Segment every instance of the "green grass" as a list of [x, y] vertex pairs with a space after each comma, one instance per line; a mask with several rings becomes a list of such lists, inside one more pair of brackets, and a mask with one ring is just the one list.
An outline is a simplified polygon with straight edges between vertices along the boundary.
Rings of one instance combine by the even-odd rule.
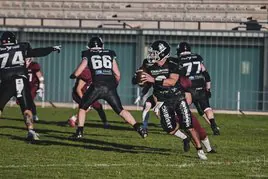
[[[197, 157], [194, 147], [192, 145], [190, 152], [184, 153], [182, 149], [182, 142], [177, 138], [166, 134], [159, 125], [159, 122], [152, 114], [149, 125], [149, 136], [145, 139], [140, 138], [134, 130], [112, 111], [108, 110], [106, 112], [112, 128], [103, 130], [102, 125], [96, 112], [92, 111], [88, 113], [85, 130], [85, 139], [82, 141], [71, 141], [67, 138], [76, 130], [66, 125], [66, 121], [75, 111], [71, 109], [48, 108], [38, 109], [40, 121], [35, 126], [37, 131], [41, 136], [41, 141], [37, 144], [30, 144], [25, 141], [26, 132], [19, 108], [6, 108], [3, 114], [4, 119], [0, 119], [0, 178], [108, 178], [146, 178], [150, 179], [155, 178], [223, 178], [227, 179], [232, 178], [255, 178], [268, 177], [268, 116], [250, 116], [224, 115], [216, 114], [216, 120], [221, 129], [221, 136], [213, 136], [209, 127], [201, 118], [200, 121], [207, 130], [211, 143], [217, 148], [218, 154], [208, 154], [209, 161], [200, 161]], [[130, 111], [140, 122], [141, 120], [141, 111]]]

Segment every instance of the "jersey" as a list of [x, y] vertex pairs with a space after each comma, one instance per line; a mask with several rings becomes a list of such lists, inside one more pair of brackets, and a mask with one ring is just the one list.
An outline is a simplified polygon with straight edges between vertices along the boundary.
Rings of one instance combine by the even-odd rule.
[[87, 68], [85, 68], [82, 72], [77, 78], [75, 84], [73, 88], [73, 90], [75, 93], [79, 82], [79, 80], [83, 80], [86, 83], [82, 89], [82, 93], [84, 94], [87, 89], [92, 82], [92, 78], [90, 70]]
[[180, 75], [188, 77], [191, 80], [192, 84], [191, 88], [204, 88], [206, 84], [205, 79], [205, 77], [203, 76], [201, 68], [201, 64], [203, 64], [203, 60], [201, 56], [197, 54], [189, 53], [190, 54], [181, 55], [178, 60], [179, 66]]
[[88, 67], [91, 73], [92, 77], [92, 81], [94, 85], [103, 85], [112, 87], [116, 87], [117, 83], [113, 72], [113, 62], [116, 58], [116, 54], [114, 51], [107, 49], [98, 49], [94, 50], [90, 49], [82, 52], [82, 59], [86, 59], [88, 62]]
[[31, 88], [38, 87], [39, 87], [39, 83], [40, 83], [38, 78], [36, 74], [36, 73], [40, 71], [41, 69], [40, 65], [36, 62], [31, 62], [28, 67], [27, 70], [28, 68], [28, 75], [30, 86]]
[[29, 43], [20, 43], [18, 44], [10, 45], [4, 46], [6, 45], [1, 45], [0, 48], [0, 76], [2, 81], [8, 80], [13, 78], [16, 76], [25, 76], [23, 77], [27, 78], [27, 70], [25, 64], [25, 57], [27, 57], [28, 50], [31, 48]]
[[7, 81], [14, 78], [14, 77], [19, 76], [27, 78], [27, 70], [25, 62], [25, 58], [30, 57], [40, 57], [45, 56], [51, 53], [54, 49], [53, 47], [38, 48], [32, 49], [29, 43], [27, 42], [21, 42], [21, 43], [9, 45], [0, 45], [0, 77], [2, 81]]
[[[144, 59], [142, 67], [145, 71], [146, 72], [151, 75], [151, 76], [157, 80], [165, 79], [169, 78], [170, 74], [174, 73], [177, 74], [179, 73], [178, 69], [178, 65], [176, 62], [177, 59], [172, 57], [169, 57], [163, 65], [164, 66], [159, 66], [155, 63], [152, 63], [147, 60], [149, 59]], [[156, 96], [158, 101], [164, 101], [168, 99], [171, 99], [182, 94], [182, 88], [180, 84], [179, 83], [179, 79], [174, 86], [166, 87], [161, 85], [155, 84], [153, 84], [153, 92], [154, 96]]]

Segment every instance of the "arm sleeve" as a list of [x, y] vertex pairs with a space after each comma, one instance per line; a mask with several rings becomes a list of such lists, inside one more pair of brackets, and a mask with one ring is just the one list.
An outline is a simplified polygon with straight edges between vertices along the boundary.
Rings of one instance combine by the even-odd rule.
[[44, 48], [34, 48], [36, 49], [29, 48], [26, 55], [28, 57], [41, 57], [49, 55], [52, 51], [53, 53], [53, 47], [46, 47]]

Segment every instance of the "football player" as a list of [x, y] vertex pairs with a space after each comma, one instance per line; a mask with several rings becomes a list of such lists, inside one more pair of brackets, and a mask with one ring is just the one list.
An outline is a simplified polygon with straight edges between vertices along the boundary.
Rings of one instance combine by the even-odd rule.
[[[196, 130], [202, 143], [205, 147], [207, 152], [210, 153], [216, 153], [216, 150], [212, 148], [205, 129], [203, 128], [195, 116], [192, 113], [192, 120], [194, 129]], [[152, 109], [155, 107], [156, 103], [156, 102], [153, 97], [153, 94], [146, 99], [146, 100], [144, 104], [142, 112], [143, 126], [145, 130], [145, 134], [147, 138], [148, 134], [148, 127], [149, 113], [150, 109]], [[191, 83], [187, 77], [182, 76], [181, 75], [179, 79], [180, 83], [185, 90], [191, 86]], [[189, 151], [190, 147], [189, 142], [189, 137], [188, 139], [186, 135], [184, 137], [182, 134], [181, 139], [183, 140], [184, 150], [185, 152]], [[146, 85], [148, 86], [143, 87], [141, 96], [136, 99], [135, 103], [137, 103], [148, 91], [151, 86], [150, 85]], [[181, 123], [181, 118], [179, 118], [176, 114], [176, 119], [179, 124]], [[132, 78], [132, 82], [133, 84], [137, 84], [137, 83], [134, 76], [133, 80]], [[191, 99], [187, 99], [190, 97], [187, 95], [186, 96], [186, 100], [189, 105], [188, 101], [191, 101]]]
[[145, 83], [151, 83], [153, 87], [153, 95], [157, 102], [154, 110], [159, 114], [162, 127], [166, 132], [172, 135], [179, 136], [183, 133], [179, 130], [179, 126], [177, 122], [175, 116], [175, 112], [181, 119], [181, 126], [192, 138], [195, 146], [197, 150], [198, 157], [203, 160], [208, 160], [202, 148], [200, 140], [196, 131], [193, 127], [192, 120], [192, 116], [188, 105], [185, 98], [185, 94], [179, 82], [179, 77], [176, 60], [175, 58], [169, 57], [170, 53], [170, 46], [166, 41], [158, 40], [153, 42], [149, 49], [149, 56], [148, 60], [143, 62], [142, 68], [144, 71], [141, 81]]
[[[27, 58], [26, 61], [26, 67], [28, 71], [28, 76], [30, 87], [32, 99], [34, 100], [37, 94], [38, 94], [38, 96], [42, 98], [44, 95], [45, 86], [44, 83], [44, 78], [43, 74], [41, 70], [41, 67], [38, 62], [34, 61], [33, 62], [33, 58]], [[33, 119], [34, 121], [38, 121], [39, 119], [37, 115], [36, 107], [35, 103], [33, 103], [32, 107]]]
[[1, 114], [6, 104], [10, 99], [11, 97], [15, 96], [19, 103], [25, 122], [28, 131], [27, 138], [28, 140], [33, 141], [39, 140], [38, 134], [34, 131], [33, 120], [33, 115], [31, 110], [33, 102], [31, 95], [25, 59], [31, 57], [38, 57], [45, 56], [49, 54], [54, 51], [60, 52], [60, 46], [41, 48], [32, 49], [29, 43], [18, 43], [15, 34], [9, 31], [5, 31], [2, 35], [0, 41], [1, 45], [0, 46], [0, 76], [1, 80], [0, 91], [0, 114]]
[[203, 110], [205, 114], [209, 121], [212, 130], [214, 135], [220, 135], [220, 132], [215, 120], [214, 114], [209, 102], [209, 98], [211, 97], [210, 87], [211, 89], [211, 81], [210, 76], [204, 65], [203, 60], [203, 58], [199, 55], [191, 52], [191, 48], [189, 44], [186, 42], [182, 42], [178, 45], [177, 49], [177, 53], [179, 66], [180, 70], [180, 74], [186, 76], [191, 80], [192, 84], [191, 88], [188, 89], [191, 94], [192, 98], [192, 100], [197, 107], [198, 108], [200, 107], [199, 111]]
[[[74, 84], [72, 95], [73, 100], [78, 104], [80, 103], [83, 95], [92, 83], [92, 79], [90, 70], [86, 67], [83, 71], [76, 79], [75, 86]], [[103, 108], [102, 104], [97, 101], [95, 101], [89, 108], [87, 111], [88, 111], [92, 108], [96, 110], [98, 113], [103, 123], [105, 129], [109, 127], [109, 123], [107, 121], [106, 115], [103, 109]], [[71, 127], [75, 127], [77, 120], [77, 115], [73, 115], [68, 121], [68, 122]]]
[[82, 61], [73, 74], [71, 74], [70, 78], [73, 79], [77, 78], [87, 66], [91, 72], [92, 78], [92, 83], [83, 96], [79, 105], [78, 120], [78, 125], [77, 129], [75, 133], [71, 138], [75, 140], [83, 137], [83, 131], [86, 115], [86, 111], [90, 105], [99, 99], [103, 99], [107, 101], [109, 105], [111, 105], [112, 109], [126, 121], [133, 126], [134, 129], [143, 137], [144, 133], [141, 125], [137, 123], [133, 116], [126, 110], [123, 107], [120, 99], [117, 92], [117, 87], [119, 83], [120, 77], [120, 73], [119, 68], [116, 61], [116, 53], [112, 50], [104, 49], [104, 45], [102, 39], [99, 37], [92, 37], [88, 43], [88, 50], [82, 51]]

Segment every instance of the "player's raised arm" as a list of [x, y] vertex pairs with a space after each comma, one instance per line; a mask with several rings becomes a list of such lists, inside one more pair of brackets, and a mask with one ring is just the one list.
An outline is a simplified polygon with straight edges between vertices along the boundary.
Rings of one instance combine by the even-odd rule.
[[41, 57], [49, 55], [50, 53], [55, 51], [59, 53], [60, 53], [61, 48], [60, 44], [59, 46], [46, 47], [42, 48], [36, 48], [32, 49], [29, 43], [25, 43], [23, 44], [28, 45], [28, 48], [26, 56], [29, 57]]
[[76, 69], [70, 76], [71, 79], [77, 78], [83, 71], [87, 66], [88, 64], [88, 60], [85, 58], [83, 58], [83, 59], [79, 65]]

